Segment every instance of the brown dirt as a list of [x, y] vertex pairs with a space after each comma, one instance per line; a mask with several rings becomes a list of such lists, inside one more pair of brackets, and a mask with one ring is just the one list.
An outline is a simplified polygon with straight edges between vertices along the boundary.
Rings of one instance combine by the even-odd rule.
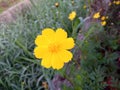
[[0, 0], [0, 13], [7, 9], [13, 5], [14, 5], [21, 1], [22, 0], [7, 0], [9, 1], [5, 0]]
[[[28, 0], [24, 0], [14, 5], [6, 10], [0, 14], [0, 23], [10, 23], [16, 20], [18, 14], [19, 14], [23, 11], [25, 11], [23, 10], [30, 6], [30, 1]], [[14, 1], [15, 1], [16, 0], [14, 0]], [[5, 4], [5, 6], [6, 6], [6, 5]]]

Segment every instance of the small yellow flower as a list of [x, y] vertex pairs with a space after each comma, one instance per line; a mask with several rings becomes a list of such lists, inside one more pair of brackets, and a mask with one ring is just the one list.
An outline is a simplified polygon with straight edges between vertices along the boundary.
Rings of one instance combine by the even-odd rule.
[[59, 7], [59, 3], [57, 1], [55, 4], [55, 7]]
[[74, 5], [74, 1], [72, 1], [72, 5]]
[[99, 18], [100, 16], [100, 12], [98, 12], [94, 14], [93, 17], [95, 19]]
[[85, 5], [82, 7], [85, 9], [88, 7]]
[[72, 22], [76, 16], [76, 12], [74, 11], [72, 11], [69, 15], [68, 20], [69, 18]]
[[116, 1], [115, 4], [118, 5], [120, 4], [120, 1]]
[[109, 16], [102, 16], [101, 19], [103, 21], [109, 18], [107, 17]]
[[42, 59], [41, 64], [43, 66], [47, 68], [53, 67], [51, 68], [56, 69], [57, 69], [57, 70], [62, 68], [65, 65], [63, 64], [69, 62], [72, 58], [73, 56], [71, 52], [67, 50], [69, 50], [73, 48], [74, 46], [74, 44], [75, 46], [73, 38], [67, 38], [67, 32], [61, 28], [58, 28], [55, 32], [54, 30], [50, 28], [47, 28], [42, 31], [42, 35], [38, 35], [36, 39], [35, 38], [35, 43], [37, 46], [34, 50], [34, 54], [36, 58], [41, 59]]
[[101, 24], [103, 26], [107, 25], [106, 24], [106, 21], [102, 21]]
[[106, 18], [107, 17], [103, 16], [102, 15], [101, 20], [105, 20]]

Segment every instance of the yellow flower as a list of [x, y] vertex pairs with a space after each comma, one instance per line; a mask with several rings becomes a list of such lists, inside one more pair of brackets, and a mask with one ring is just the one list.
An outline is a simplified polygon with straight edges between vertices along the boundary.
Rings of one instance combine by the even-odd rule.
[[114, 4], [119, 5], [120, 3], [120, 1], [113, 1]]
[[74, 46], [74, 44], [75, 46], [73, 38], [67, 38], [67, 32], [65, 32], [62, 28], [58, 28], [55, 32], [54, 30], [50, 28], [47, 28], [42, 31], [42, 35], [38, 35], [36, 39], [35, 38], [35, 43], [37, 46], [34, 50], [34, 54], [36, 58], [42, 59], [41, 64], [43, 66], [47, 68], [53, 67], [51, 68], [56, 69], [57, 69], [57, 70], [62, 68], [65, 65], [63, 64], [69, 62], [72, 58], [73, 56], [71, 52], [67, 50], [69, 50], [73, 48]]
[[85, 5], [82, 7], [85, 9], [88, 7]]
[[72, 5], [74, 5], [74, 1], [72, 1]]
[[100, 16], [100, 12], [98, 12], [94, 14], [93, 17], [95, 19], [99, 18]]
[[116, 1], [115, 4], [118, 5], [120, 4], [120, 1]]
[[101, 20], [105, 20], [106, 18], [107, 17], [103, 16], [102, 15]]
[[109, 16], [102, 16], [101, 19], [103, 21], [109, 18], [107, 17]]
[[101, 24], [103, 26], [107, 25], [106, 24], [106, 21], [102, 21]]
[[58, 7], [59, 5], [58, 1], [57, 3], [56, 1], [55, 6]]
[[69, 18], [72, 22], [76, 16], [76, 12], [74, 11], [72, 11], [69, 15], [68, 20]]

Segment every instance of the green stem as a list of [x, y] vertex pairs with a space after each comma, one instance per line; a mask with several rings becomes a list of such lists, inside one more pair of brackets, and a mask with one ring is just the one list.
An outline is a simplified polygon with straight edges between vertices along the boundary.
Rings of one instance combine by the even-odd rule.
[[79, 46], [81, 47], [84, 43], [87, 38], [88, 40], [88, 37], [92, 34], [95, 29], [94, 27], [91, 27], [91, 30], [90, 28], [86, 34], [85, 33], [84, 41], [83, 39]]

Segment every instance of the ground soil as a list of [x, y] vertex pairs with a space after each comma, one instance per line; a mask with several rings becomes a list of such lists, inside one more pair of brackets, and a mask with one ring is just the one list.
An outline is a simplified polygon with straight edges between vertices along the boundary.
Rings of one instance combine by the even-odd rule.
[[20, 14], [20, 15], [24, 12], [22, 11], [26, 11], [31, 5], [29, 0], [7, 0], [6, 1], [3, 5], [3, 2], [1, 2], [6, 0], [1, 0], [0, 1], [0, 5], [1, 3], [0, 8], [1, 10], [1, 6], [3, 8], [1, 13], [0, 14], [0, 24], [3, 23], [10, 23], [16, 20], [18, 15]]
[[1, 13], [6, 10], [10, 7], [16, 4], [21, 1], [23, 0], [0, 0], [0, 13]]

